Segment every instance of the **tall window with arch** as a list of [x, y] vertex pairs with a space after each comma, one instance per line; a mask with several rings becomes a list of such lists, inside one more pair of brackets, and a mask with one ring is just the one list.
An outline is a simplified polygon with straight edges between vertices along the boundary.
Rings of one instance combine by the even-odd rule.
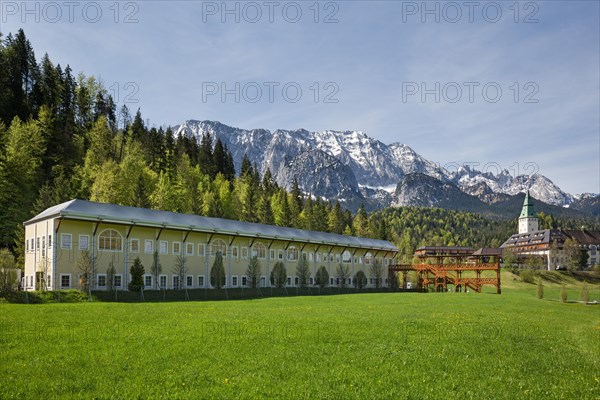
[[211, 244], [211, 256], [215, 257], [217, 253], [219, 253], [223, 256], [227, 255], [226, 254], [226, 244], [224, 240], [220, 239], [215, 239]]
[[259, 259], [265, 259], [266, 257], [266, 247], [261, 243], [255, 243], [252, 248], [252, 252], [251, 253], [252, 257], [256, 257]]
[[98, 238], [98, 246], [99, 250], [104, 251], [122, 251], [122, 236], [116, 230], [112, 229], [106, 229], [101, 232]]

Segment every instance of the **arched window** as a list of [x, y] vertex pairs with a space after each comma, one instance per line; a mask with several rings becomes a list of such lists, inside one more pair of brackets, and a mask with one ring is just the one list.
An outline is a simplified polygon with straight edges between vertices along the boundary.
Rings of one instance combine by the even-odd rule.
[[347, 250], [345, 250], [342, 254], [342, 261], [345, 263], [350, 263], [352, 259], [352, 257], [351, 253]]
[[288, 250], [287, 251], [287, 256], [288, 260], [293, 261], [299, 260], [298, 259], [298, 249], [294, 246], [289, 246]]
[[373, 263], [372, 262], [373, 257], [371, 253], [369, 251], [367, 254], [366, 252], [365, 259], [365, 264], [369, 265]]
[[215, 256], [219, 251], [223, 257], [226, 255], [226, 244], [223, 240], [219, 239], [217, 239], [212, 242], [211, 247], [211, 256]]
[[98, 240], [98, 246], [99, 250], [110, 251], [122, 251], [122, 237], [116, 230], [112, 229], [106, 229], [100, 233]]
[[255, 243], [253, 247], [252, 248], [252, 257], [256, 257], [260, 259], [265, 259], [266, 257], [266, 247], [261, 243]]

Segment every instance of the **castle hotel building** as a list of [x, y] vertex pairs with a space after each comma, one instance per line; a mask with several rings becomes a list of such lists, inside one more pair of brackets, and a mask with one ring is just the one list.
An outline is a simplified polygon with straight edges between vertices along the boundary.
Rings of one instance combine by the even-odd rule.
[[[22, 285], [25, 290], [39, 290], [44, 286], [49, 290], [76, 288], [80, 286], [78, 263], [85, 251], [90, 255], [92, 266], [92, 290], [107, 289], [107, 271], [111, 262], [116, 270], [114, 285], [117, 289], [126, 290], [130, 279], [130, 267], [138, 256], [145, 268], [144, 283], [145, 289], [210, 288], [210, 271], [217, 253], [221, 253], [226, 275], [226, 288], [242, 287], [249, 283], [245, 275], [250, 259], [256, 255], [262, 266], [261, 287], [270, 287], [270, 272], [276, 262], [283, 262], [288, 275], [287, 286], [297, 286], [300, 279], [296, 276], [296, 266], [301, 256], [308, 260], [311, 273], [310, 284], [314, 284], [317, 269], [324, 265], [329, 273], [331, 286], [339, 284], [336, 272], [338, 264], [348, 266], [352, 277], [347, 283], [351, 285], [354, 274], [361, 269], [368, 277], [370, 266], [377, 262], [385, 268], [390, 265], [398, 250], [393, 244], [387, 241], [341, 235], [162, 211], [77, 200], [73, 200], [49, 208], [25, 223], [25, 269]], [[156, 251], [163, 269], [157, 280], [150, 272]], [[184, 270], [183, 282], [179, 282], [180, 274], [175, 271], [175, 265], [182, 265]]]
[[587, 265], [581, 267], [590, 267], [600, 263], [600, 231], [580, 229], [549, 229], [539, 230], [538, 221], [529, 192], [527, 192], [521, 213], [518, 220], [518, 233], [511, 236], [501, 247], [505, 251], [509, 251], [519, 256], [539, 256], [543, 259], [548, 270], [558, 269], [566, 265], [568, 254], [564, 247], [565, 240], [572, 239], [579, 245], [580, 250], [588, 253]]

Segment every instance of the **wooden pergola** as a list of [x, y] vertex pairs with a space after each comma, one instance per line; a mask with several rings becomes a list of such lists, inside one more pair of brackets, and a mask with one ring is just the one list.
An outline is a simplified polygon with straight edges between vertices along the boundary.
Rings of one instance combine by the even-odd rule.
[[390, 265], [388, 269], [389, 279], [396, 279], [397, 272], [403, 274], [402, 288], [407, 290], [407, 276], [409, 272], [415, 272], [417, 276], [417, 290], [426, 292], [432, 289], [437, 292], [448, 291], [450, 286], [457, 292], [465, 291], [469, 288], [477, 292], [481, 292], [483, 285], [492, 285], [496, 287], [496, 293], [501, 294], [500, 264], [501, 258], [501, 249], [482, 249], [475, 251], [469, 248], [461, 247], [421, 247], [415, 252], [415, 256], [419, 258], [419, 263], [413, 264]]

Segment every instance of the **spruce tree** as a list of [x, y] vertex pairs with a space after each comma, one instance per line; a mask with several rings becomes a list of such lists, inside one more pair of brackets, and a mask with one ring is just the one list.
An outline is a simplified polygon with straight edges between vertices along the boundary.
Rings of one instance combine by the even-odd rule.
[[226, 276], [223, 261], [223, 257], [221, 252], [217, 252], [210, 273], [210, 284], [219, 291], [225, 284]]
[[315, 283], [322, 289], [326, 287], [329, 283], [329, 274], [325, 266], [321, 266], [317, 271], [315, 279]]
[[139, 257], [136, 257], [133, 264], [130, 268], [130, 274], [131, 280], [127, 287], [130, 291], [139, 292], [143, 290], [144, 284], [143, 277], [145, 273], [145, 269]]
[[253, 256], [250, 260], [249, 264], [246, 271], [246, 275], [250, 283], [251, 288], [255, 288], [258, 287], [259, 282], [262, 271], [262, 267], [259, 260], [257, 256]]
[[277, 287], [277, 288], [281, 288], [285, 287], [287, 279], [287, 272], [284, 265], [281, 261], [275, 262], [275, 264], [271, 272], [270, 278], [271, 284]]
[[297, 264], [296, 269], [296, 275], [298, 276], [299, 280], [299, 286], [301, 287], [305, 287], [308, 285], [310, 277], [310, 272], [308, 260], [303, 256], [301, 256], [300, 259]]

